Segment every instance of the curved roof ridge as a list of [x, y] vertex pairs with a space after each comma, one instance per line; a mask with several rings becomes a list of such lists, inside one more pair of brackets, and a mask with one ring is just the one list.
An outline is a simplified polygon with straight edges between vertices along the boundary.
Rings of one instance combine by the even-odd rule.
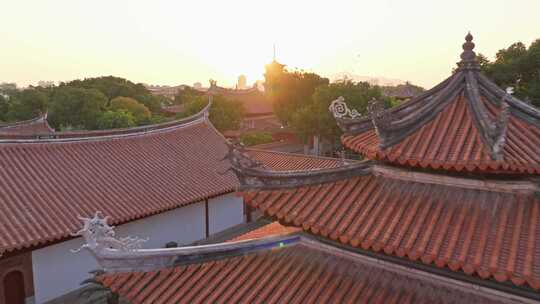
[[0, 129], [16, 127], [20, 127], [22, 125], [30, 124], [40, 122], [47, 119], [47, 113], [43, 114], [40, 114], [40, 115], [30, 119], [26, 120], [18, 121], [14, 122], [0, 123]]
[[313, 184], [317, 184], [345, 179], [357, 176], [370, 174], [372, 169], [372, 161], [361, 161], [349, 163], [344, 160], [342, 166], [331, 168], [317, 168], [305, 170], [282, 170], [280, 171], [264, 167], [262, 163], [251, 158], [246, 152], [245, 148], [239, 144], [232, 144], [228, 142], [229, 151], [224, 159], [229, 159], [231, 166], [230, 170], [234, 172], [240, 181], [241, 189], [246, 188], [250, 189], [259, 188], [267, 189], [280, 188], [289, 188]]
[[209, 112], [212, 102], [210, 101], [201, 111], [191, 116], [172, 121], [156, 124], [144, 126], [139, 126], [130, 128], [102, 130], [74, 132], [55, 132], [51, 134], [43, 135], [39, 134], [25, 135], [9, 135], [5, 138], [0, 137], [0, 143], [33, 143], [56, 142], [67, 142], [93, 140], [101, 140], [131, 137], [172, 130], [200, 123], [205, 122], [213, 126], [208, 119]]

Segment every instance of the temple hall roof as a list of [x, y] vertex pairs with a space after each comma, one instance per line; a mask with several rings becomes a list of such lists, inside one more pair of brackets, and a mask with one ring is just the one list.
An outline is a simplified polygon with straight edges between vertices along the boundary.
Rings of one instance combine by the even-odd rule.
[[[125, 129], [82, 132], [56, 133], [50, 138], [37, 139], [33, 136], [21, 135], [0, 141], [0, 254], [7, 252], [45, 244], [70, 237], [70, 233], [75, 231], [79, 222], [78, 216], [87, 216], [99, 210], [111, 216], [113, 224], [119, 224], [152, 215], [233, 191], [239, 186], [236, 176], [228, 170], [230, 166], [229, 161], [223, 158], [228, 150], [225, 139], [206, 118], [206, 109], [200, 113], [182, 120], [156, 125]], [[338, 165], [338, 161], [267, 151], [249, 151], [250, 156], [278, 170], [287, 169], [307, 169]]]
[[540, 246], [536, 246], [540, 240], [540, 187], [536, 180], [527, 177], [504, 180], [453, 176], [404, 170], [371, 162], [358, 162], [327, 169], [276, 171], [254, 161], [239, 150], [233, 150], [231, 163], [242, 184], [241, 188], [246, 203], [285, 225], [300, 227], [306, 232], [356, 248], [397, 257], [486, 279], [493, 279], [499, 282], [511, 282], [516, 285], [528, 285], [536, 290], [540, 290], [540, 264], [535, 257], [540, 255]]
[[[479, 291], [479, 286], [472, 284], [465, 284], [440, 276], [421, 272], [342, 250], [322, 243], [308, 237], [297, 235], [290, 235], [233, 243], [219, 244], [213, 248], [186, 247], [190, 254], [181, 256], [175, 261], [176, 266], [138, 271], [107, 272], [97, 277], [97, 281], [131, 303], [251, 303], [255, 302], [266, 303], [432, 303], [505, 303], [518, 302], [518, 298], [495, 292]], [[184, 251], [179, 247], [178, 252]]]
[[468, 34], [463, 47], [463, 52], [457, 70], [450, 77], [431, 89], [394, 108], [384, 110], [380, 102], [372, 102], [369, 116], [360, 117], [347, 108], [342, 99], [335, 101], [334, 113], [340, 126], [345, 133], [342, 138], [343, 145], [369, 158], [407, 166], [454, 171], [534, 173], [540, 173], [540, 111], [532, 106], [516, 98], [496, 85], [482, 74], [473, 49], [472, 35]]

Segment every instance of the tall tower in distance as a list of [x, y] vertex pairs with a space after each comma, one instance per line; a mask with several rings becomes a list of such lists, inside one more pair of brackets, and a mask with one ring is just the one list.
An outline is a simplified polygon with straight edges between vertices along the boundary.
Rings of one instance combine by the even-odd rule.
[[242, 90], [247, 88], [247, 80], [245, 75], [240, 75], [238, 78], [236, 89]]

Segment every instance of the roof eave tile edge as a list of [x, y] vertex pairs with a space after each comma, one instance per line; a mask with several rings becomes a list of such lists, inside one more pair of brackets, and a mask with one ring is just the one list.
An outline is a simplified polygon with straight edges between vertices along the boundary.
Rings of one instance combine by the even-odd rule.
[[38, 122], [46, 121], [47, 115], [47, 113], [43, 114], [40, 114], [39, 116], [26, 120], [0, 124], [0, 129], [7, 128], [5, 129], [16, 127], [18, 127], [22, 125], [40, 123]]
[[324, 251], [354, 261], [359, 261], [370, 266], [383, 269], [406, 277], [420, 279], [430, 281], [435, 280], [442, 285], [454, 289], [458, 289], [465, 292], [485, 297], [487, 296], [495, 301], [503, 298], [510, 302], [516, 301], [520, 303], [537, 303], [536, 301], [513, 294], [487, 287], [431, 272], [382, 259], [372, 255], [367, 255], [357, 251], [353, 248], [350, 250], [334, 246], [328, 243], [319, 241], [317, 237], [312, 235], [307, 232], [302, 232], [300, 244], [307, 246], [314, 249]]
[[69, 137], [72, 136], [68, 133], [36, 134], [32, 139], [27, 136], [20, 138], [15, 137], [6, 139], [0, 139], [0, 144], [7, 143], [61, 143], [70, 142], [93, 141], [127, 138], [159, 133], [189, 127], [201, 123], [207, 123], [211, 125], [209, 118], [209, 110], [212, 104], [211, 99], [208, 104], [199, 112], [191, 116], [173, 121], [153, 125], [136, 127], [128, 129], [109, 130], [114, 134], [104, 135], [94, 134], [90, 132], [86, 133], [87, 136], [81, 136], [85, 134], [83, 133], [79, 136]]
[[375, 165], [373, 168], [373, 175], [377, 176], [381, 176], [389, 178], [412, 182], [432, 184], [476, 190], [520, 194], [530, 194], [540, 192], [540, 185], [528, 179], [525, 179], [516, 181], [494, 180], [490, 180], [474, 178], [457, 177], [449, 176], [445, 174], [440, 174], [419, 172], [397, 168], [385, 165]]
[[[216, 191], [187, 202], [180, 203], [166, 208], [149, 212], [142, 215], [130, 217], [112, 221], [112, 224], [117, 225], [121, 225], [142, 219], [187, 206], [193, 204], [199, 203], [207, 199], [210, 199], [218, 196], [232, 193], [236, 193], [237, 187], [232, 187], [220, 191]], [[57, 235], [51, 238], [41, 239], [34, 242], [18, 246], [0, 248], [0, 260], [4, 254], [15, 254], [20, 251], [37, 249], [54, 244], [72, 239], [77, 237], [66, 232], [60, 235]]]

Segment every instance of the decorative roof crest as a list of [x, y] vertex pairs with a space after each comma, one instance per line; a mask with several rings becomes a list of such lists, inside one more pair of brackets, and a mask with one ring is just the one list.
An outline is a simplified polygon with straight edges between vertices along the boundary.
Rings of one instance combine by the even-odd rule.
[[233, 140], [231, 141], [227, 141], [228, 151], [223, 160], [229, 159], [233, 167], [246, 168], [252, 168], [263, 167], [262, 163], [254, 160], [247, 155], [245, 151], [245, 146], [238, 140]]
[[332, 101], [329, 107], [329, 111], [332, 113], [335, 118], [351, 118], [353, 119], [362, 117], [361, 113], [359, 113], [356, 109], [350, 110], [347, 105], [345, 101], [344, 97], [340, 96], [336, 100]]
[[108, 249], [112, 249], [124, 252], [132, 251], [141, 248], [142, 243], [149, 240], [136, 237], [129, 237], [117, 238], [115, 235], [114, 226], [109, 226], [107, 223], [109, 216], [104, 217], [100, 211], [97, 211], [92, 218], [79, 217], [84, 223], [84, 227], [71, 236], [82, 236], [85, 240], [87, 242], [77, 249], [71, 251], [75, 253], [80, 251], [84, 248], [88, 249], [93, 252], [98, 254], [104, 250]]
[[473, 50], [475, 46], [476, 45], [472, 42], [473, 38], [473, 37], [470, 32], [466, 35], [465, 39], [466, 41], [463, 45], [463, 51], [461, 55], [460, 56], [462, 60], [457, 64], [461, 68], [468, 69], [472, 69], [479, 70], [480, 66], [476, 59], [476, 54]]

